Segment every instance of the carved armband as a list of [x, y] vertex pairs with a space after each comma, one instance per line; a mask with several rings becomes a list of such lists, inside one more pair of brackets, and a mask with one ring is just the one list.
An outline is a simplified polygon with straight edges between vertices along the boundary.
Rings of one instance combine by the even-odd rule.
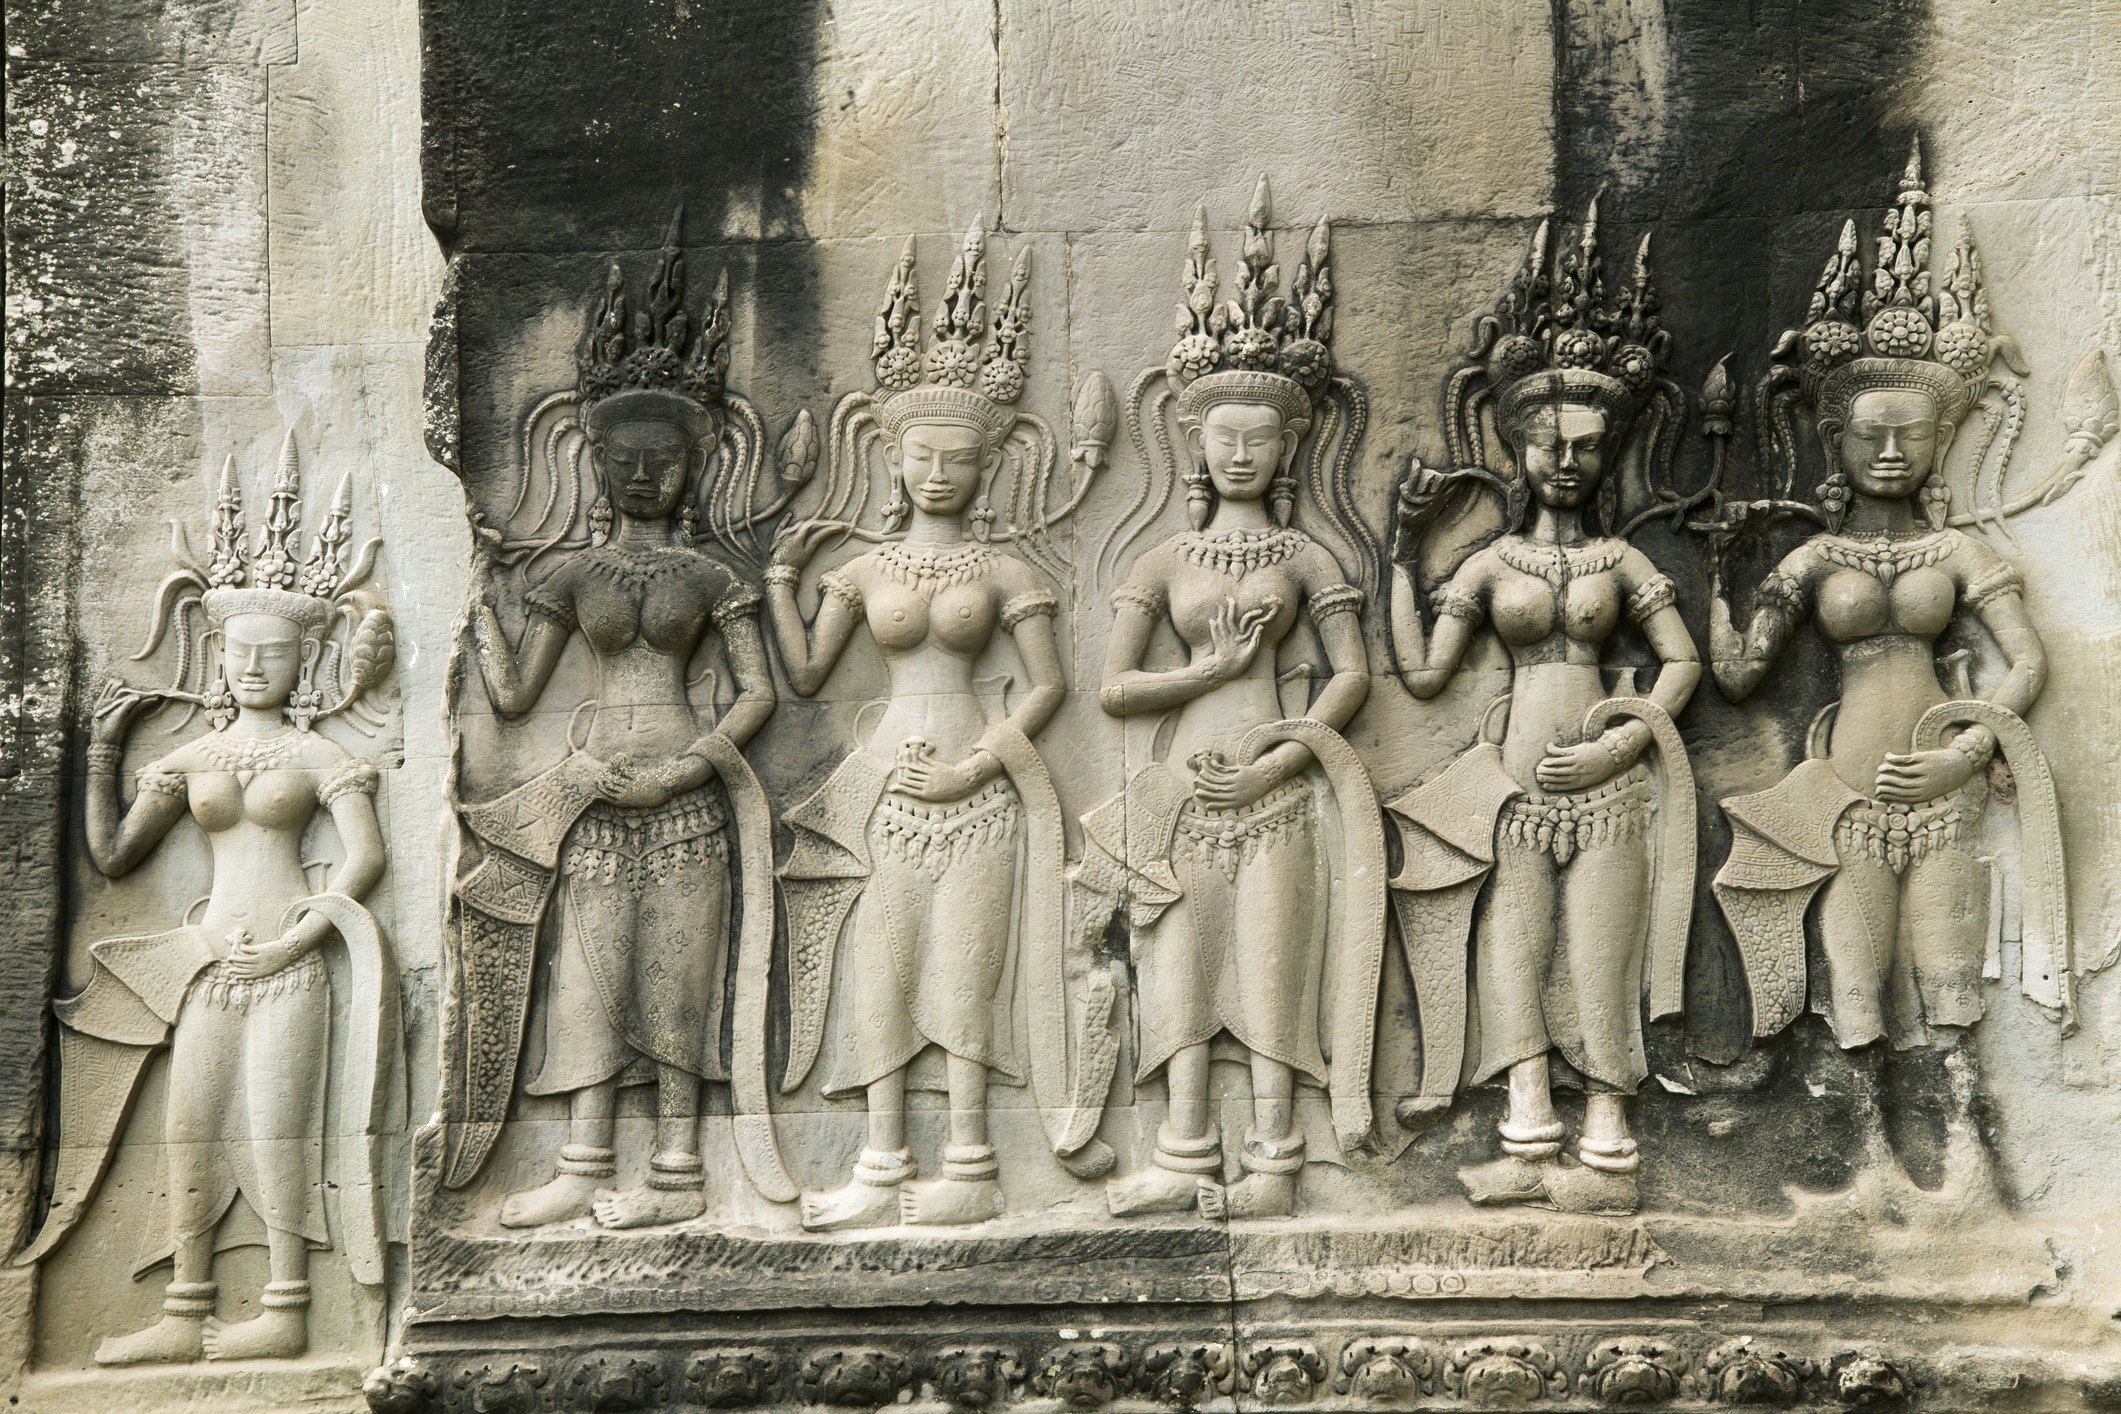
[[801, 571], [795, 566], [783, 563], [776, 563], [769, 566], [763, 576], [764, 583], [770, 587], [783, 587], [793, 590], [800, 584]]
[[571, 632], [575, 626], [575, 617], [570, 604], [558, 596], [534, 588], [526, 591], [523, 597], [526, 610], [531, 613], [549, 619]]
[[180, 773], [149, 770], [141, 771], [136, 780], [137, 789], [141, 792], [177, 797], [185, 796], [187, 788], [185, 777]]
[[1482, 609], [1476, 594], [1455, 584], [1446, 584], [1432, 596], [1431, 606], [1436, 616], [1455, 618], [1468, 623], [1476, 623], [1482, 618]]
[[340, 797], [352, 792], [373, 796], [378, 789], [379, 773], [374, 763], [362, 758], [349, 761], [330, 775], [318, 789], [317, 797], [320, 805], [328, 807]]
[[114, 771], [121, 765], [124, 749], [121, 743], [92, 743], [87, 749], [87, 760], [93, 770]]
[[1055, 596], [1043, 590], [1030, 590], [1013, 597], [1005, 604], [1000, 617], [1000, 626], [1003, 632], [1009, 632], [1026, 619], [1037, 616], [1054, 617], [1058, 606]]
[[1164, 609], [1163, 596], [1147, 588], [1128, 582], [1113, 590], [1110, 597], [1115, 608], [1135, 608], [1153, 617], [1161, 615]]
[[1982, 611], [1991, 603], [2006, 596], [2022, 594], [2023, 578], [2016, 568], [2006, 562], [1999, 562], [1969, 580], [1964, 591], [1965, 602], [1977, 612]]
[[819, 585], [822, 592], [831, 596], [853, 613], [860, 614], [864, 609], [864, 600], [860, 591], [848, 577], [836, 570], [827, 572], [820, 577]]
[[1353, 586], [1343, 583], [1327, 587], [1309, 596], [1307, 608], [1315, 627], [1322, 628], [1327, 620], [1337, 614], [1358, 612], [1364, 601], [1363, 591]]
[[711, 616], [719, 629], [726, 630], [730, 624], [755, 615], [763, 599], [758, 591], [744, 585], [733, 586], [712, 608]]
[[1660, 610], [1676, 602], [1675, 582], [1667, 575], [1658, 572], [1642, 582], [1629, 597], [1627, 608], [1630, 617], [1638, 626], [1643, 625]]

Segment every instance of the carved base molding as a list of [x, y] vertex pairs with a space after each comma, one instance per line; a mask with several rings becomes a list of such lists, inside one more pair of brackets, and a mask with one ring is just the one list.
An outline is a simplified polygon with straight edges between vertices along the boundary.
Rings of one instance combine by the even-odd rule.
[[1405, 1312], [1315, 1325], [1231, 1318], [1228, 1308], [1204, 1307], [1111, 1325], [1031, 1320], [1023, 1313], [934, 1313], [866, 1324], [825, 1319], [806, 1332], [780, 1322], [702, 1318], [649, 1328], [560, 1322], [530, 1333], [514, 1322], [500, 1341], [467, 1327], [371, 1373], [364, 1389], [374, 1414], [587, 1414], [735, 1409], [862, 1408], [1075, 1410], [1234, 1409], [1266, 1405], [1316, 1409], [1672, 1408], [1874, 1408], [2121, 1409], [2121, 1361], [2088, 1362], [2066, 1343], [2035, 1345], [1999, 1330], [1996, 1345], [1936, 1339], [1911, 1310], [1761, 1315], [1728, 1308], [1527, 1321], [1523, 1311], [1409, 1321]]

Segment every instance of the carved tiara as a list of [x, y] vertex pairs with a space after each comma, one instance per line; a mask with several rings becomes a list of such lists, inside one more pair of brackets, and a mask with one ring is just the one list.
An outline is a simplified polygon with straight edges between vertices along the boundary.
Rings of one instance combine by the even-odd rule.
[[1178, 393], [1178, 416], [1194, 422], [1215, 403], [1237, 401], [1274, 405], [1297, 432], [1307, 429], [1316, 403], [1329, 387], [1333, 370], [1329, 344], [1333, 321], [1329, 223], [1322, 217], [1312, 231], [1288, 298], [1278, 295], [1279, 267], [1273, 263], [1269, 185], [1262, 175], [1248, 212], [1235, 299], [1218, 299], [1218, 276], [1208, 241], [1205, 206], [1197, 210], [1182, 281], [1184, 300], [1176, 307], [1179, 338], [1170, 351], [1165, 372]]
[[1633, 283], [1608, 305], [1597, 239], [1598, 211], [1595, 197], [1587, 209], [1577, 239], [1549, 269], [1549, 221], [1540, 222], [1519, 272], [1494, 308], [1494, 327], [1501, 333], [1486, 354], [1486, 377], [1495, 394], [1497, 425], [1510, 430], [1535, 407], [1569, 402], [1599, 408], [1614, 424], [1631, 418], [1654, 387], [1665, 363], [1670, 338], [1658, 319], [1658, 302], [1649, 267], [1650, 237], [1646, 232], [1637, 253]]
[[247, 546], [241, 494], [232, 455], [225, 461], [214, 512], [213, 551], [200, 601], [211, 627], [221, 627], [229, 618], [249, 614], [272, 615], [314, 632], [325, 623], [348, 576], [346, 558], [351, 506], [351, 476], [342, 479], [324, 520], [315, 534], [306, 563], [298, 562], [299, 460], [290, 432], [284, 446], [271, 491], [265, 526], [254, 557]]
[[711, 444], [718, 434], [728, 364], [729, 280], [725, 269], [695, 331], [685, 307], [686, 277], [681, 241], [682, 204], [673, 213], [643, 307], [631, 308], [623, 271], [616, 262], [610, 267], [603, 295], [590, 320], [585, 348], [579, 357], [579, 393], [588, 430], [593, 436], [624, 420], [649, 419], [676, 423], [696, 438]]
[[1773, 352], [1777, 363], [1794, 364], [1805, 393], [1823, 422], [1843, 423], [1857, 394], [1875, 388], [1908, 388], [1931, 394], [1944, 421], [1955, 424], [1966, 416], [1998, 356], [2023, 373], [2014, 343], [1989, 331], [1989, 309], [1978, 258], [1965, 224], [1943, 285], [1933, 292], [1929, 262], [1932, 215], [1924, 183], [1918, 138], [1899, 182], [1895, 206], [1884, 218], [1869, 279], [1865, 280], [1853, 218], [1845, 223], [1810, 300], [1803, 328], [1785, 331]]
[[1024, 390], [1029, 353], [1029, 247], [1020, 248], [989, 328], [986, 299], [984, 218], [977, 218], [965, 237], [932, 320], [933, 341], [923, 356], [920, 345], [915, 243], [909, 238], [891, 278], [878, 318], [871, 356], [877, 382], [876, 415], [886, 436], [895, 440], [906, 427], [921, 422], [947, 422], [973, 427], [991, 447], [1007, 437], [1018, 419], [1013, 405]]

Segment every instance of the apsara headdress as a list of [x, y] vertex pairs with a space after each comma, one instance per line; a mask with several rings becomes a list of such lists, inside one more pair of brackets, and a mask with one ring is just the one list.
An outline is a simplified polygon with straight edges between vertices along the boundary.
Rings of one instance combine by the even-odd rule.
[[1487, 346], [1473, 350], [1484, 361], [1485, 385], [1495, 400], [1497, 426], [1508, 435], [1520, 426], [1534, 408], [1568, 402], [1601, 410], [1614, 430], [1622, 429], [1657, 391], [1669, 347], [1669, 333], [1662, 328], [1649, 263], [1650, 236], [1646, 233], [1638, 250], [1632, 283], [1608, 304], [1598, 242], [1598, 211], [1595, 197], [1587, 208], [1578, 236], [1549, 267], [1549, 221], [1540, 222], [1523, 264], [1482, 329]]
[[1024, 390], [1029, 356], [1029, 246], [1020, 248], [990, 329], [986, 304], [985, 237], [982, 221], [976, 220], [957, 253], [932, 322], [933, 341], [923, 355], [920, 345], [920, 315], [914, 242], [908, 238], [878, 314], [871, 356], [877, 383], [876, 414], [887, 438], [895, 440], [906, 427], [923, 422], [952, 422], [977, 429], [989, 447], [999, 445], [1017, 422], [1013, 406]]
[[611, 264], [602, 297], [592, 315], [579, 364], [579, 396], [590, 435], [626, 420], [651, 419], [674, 423], [711, 446], [719, 432], [728, 365], [729, 279], [725, 269], [697, 324], [685, 307], [686, 281], [684, 257], [680, 244], [682, 210], [680, 206], [671, 218], [658, 265], [640, 308], [631, 306], [622, 267]]
[[1194, 422], [1214, 403], [1237, 401], [1275, 406], [1298, 433], [1308, 429], [1316, 402], [1326, 391], [1333, 373], [1329, 344], [1333, 322], [1329, 224], [1322, 216], [1310, 236], [1288, 298], [1278, 294], [1280, 278], [1268, 229], [1270, 193], [1264, 175], [1255, 189], [1242, 243], [1242, 264], [1233, 298], [1221, 300], [1215, 262], [1210, 252], [1205, 206], [1197, 210], [1182, 280], [1184, 298], [1177, 308], [1178, 339], [1171, 349], [1165, 372], [1177, 390], [1180, 419]]
[[[383, 598], [367, 587], [381, 540], [371, 539], [351, 556], [351, 473], [342, 478], [305, 557], [300, 550], [300, 462], [291, 431], [286, 437], [270, 492], [264, 528], [254, 550], [247, 537], [242, 491], [232, 455], [225, 460], [215, 497], [212, 556], [198, 565], [181, 526], [173, 526], [173, 551], [180, 565], [158, 588], [148, 639], [133, 660], [146, 660], [160, 645], [172, 620], [178, 624], [178, 661], [172, 682], [158, 695], [207, 709], [217, 728], [232, 720], [232, 702], [223, 683], [204, 684], [206, 657], [198, 637], [210, 642], [231, 618], [265, 614], [295, 625], [308, 637], [321, 640], [305, 658], [301, 679], [286, 711], [305, 731], [314, 719], [349, 709], [387, 673], [395, 657], [394, 628]], [[188, 620], [195, 607], [204, 611], [206, 633], [195, 635]]]
[[1932, 218], [1917, 139], [1899, 182], [1895, 205], [1884, 218], [1868, 280], [1864, 277], [1854, 219], [1846, 221], [1809, 302], [1803, 327], [1784, 332], [1773, 354], [1778, 364], [1792, 368], [1822, 423], [1841, 425], [1856, 394], [1875, 388], [1907, 388], [1931, 394], [1942, 420], [1955, 425], [1964, 418], [1988, 380], [1992, 362], [1999, 356], [2020, 373], [2026, 372], [2012, 340], [1992, 334], [1979, 260], [1965, 224], [1942, 286], [1933, 290], [1929, 261]]

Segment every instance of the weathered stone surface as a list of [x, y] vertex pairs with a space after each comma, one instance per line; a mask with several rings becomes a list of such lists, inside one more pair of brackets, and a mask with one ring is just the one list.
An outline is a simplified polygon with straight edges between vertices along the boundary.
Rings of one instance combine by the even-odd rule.
[[[2111, 1156], [2121, 1128], [2121, 704], [2120, 112], [2098, 65], [2121, 31], [2090, 3], [2008, 14], [1968, 0], [1730, 6], [1417, 0], [1332, 4], [767, 4], [248, 0], [9, 6], [8, 453], [0, 481], [0, 1222], [11, 1252], [65, 1227], [66, 1243], [0, 1275], [0, 1391], [30, 1410], [358, 1408], [469, 1414], [722, 1408], [2105, 1407], [2121, 1389]], [[241, 737], [168, 709], [116, 740], [94, 720], [108, 680], [218, 694], [196, 613], [137, 660], [165, 574], [211, 544], [223, 459], [236, 464], [247, 574], [264, 575], [271, 474], [292, 433], [300, 561], [347, 474], [351, 554], [371, 539], [394, 650], [361, 702], [288, 738], [372, 763], [383, 871], [357, 888], [397, 969], [394, 1079], [366, 1121], [341, 1093], [367, 1016], [347, 923], [325, 944], [328, 1013], [213, 1052], [195, 1009], [229, 974], [178, 987], [181, 1063], [152, 1055], [79, 1220], [66, 1203], [110, 1069], [57, 1048], [113, 1024], [53, 998], [161, 994], [107, 945], [224, 914], [290, 851], [306, 891], [362, 854], [313, 774], [215, 756]], [[168, 1162], [210, 1178], [268, 1152], [246, 1135], [172, 1147], [184, 1103], [328, 1140], [297, 1165], [330, 1222], [269, 1269], [256, 1175], [208, 1242], [209, 1294], [133, 1268], [164, 1234]], [[1889, 762], [1849, 768], [1858, 814], [1745, 805], [1874, 735], [1898, 753], [1930, 692], [1997, 698], [2008, 769], [1949, 724], [1950, 820], [1895, 815]], [[293, 1358], [98, 1365], [166, 1314], [184, 1338], [261, 1314], [267, 1289], [308, 1335]], [[1927, 400], [1896, 448], [1956, 425], [1923, 497], [1895, 494], [1882, 411], [1843, 409], [1825, 371], [1853, 347], [1889, 360], [1870, 382]], [[1934, 345], [1979, 375], [1970, 411], [1908, 339], [1952, 323], [1961, 238], [1979, 250], [1982, 329]], [[184, 820], [141, 858], [112, 847], [113, 772], [141, 822], [174, 797]], [[1856, 284], [1894, 307], [1807, 307], [1846, 220]], [[324, 682], [352, 652], [367, 602], [311, 630]], [[269, 1081], [312, 1057], [333, 1099], [274, 1103]], [[209, 756], [172, 798], [133, 777], [176, 750]], [[1921, 1010], [1859, 1029], [1910, 957]], [[2071, 1016], [2042, 910], [2067, 892]], [[1784, 486], [1769, 431], [1783, 391], [1800, 460]], [[1737, 503], [1765, 499], [1774, 527], [1728, 546]], [[1875, 244], [1896, 200], [1927, 243]], [[1761, 924], [1791, 893], [1811, 936]]]

